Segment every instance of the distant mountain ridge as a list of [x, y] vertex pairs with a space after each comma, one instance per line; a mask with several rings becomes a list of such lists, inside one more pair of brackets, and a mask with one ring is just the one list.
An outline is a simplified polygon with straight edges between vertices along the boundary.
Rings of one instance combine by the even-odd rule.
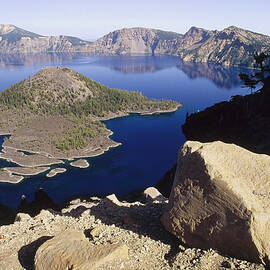
[[233, 26], [231, 26], [221, 31], [209, 31], [202, 29], [192, 28], [184, 35], [183, 42], [188, 38], [185, 36], [193, 37], [200, 36], [197, 41], [190, 44], [191, 45], [178, 50], [179, 54], [184, 61], [207, 62], [219, 63], [225, 65], [248, 66], [252, 66], [254, 61], [253, 56], [255, 52], [263, 52], [270, 53], [270, 37], [268, 36], [256, 33]]
[[58, 36], [43, 36], [24, 30], [13, 25], [2, 25], [0, 27], [0, 53], [6, 54], [17, 53], [61, 52], [87, 52], [94, 55], [114, 55], [137, 54], [146, 54], [150, 55], [165, 54], [179, 56], [185, 61], [216, 63], [229, 65], [253, 67], [254, 61], [253, 56], [255, 52], [261, 52], [270, 53], [270, 37], [265, 35], [246, 30], [233, 26], [228, 27], [221, 31], [213, 30], [206, 30], [202, 28], [192, 27], [183, 35], [178, 33], [140, 27], [132, 28], [126, 28], [114, 31], [104, 36], [93, 42], [89, 42], [75, 37], [66, 36], [62, 35]]
[[62, 35], [58, 36], [44, 36], [24, 30], [13, 25], [8, 25], [0, 24], [0, 53], [4, 54], [25, 53], [55, 52], [65, 52], [70, 51], [70, 52], [87, 50], [87, 49], [91, 42], [85, 41], [75, 37], [66, 36]]
[[94, 54], [121, 54], [119, 55], [128, 54], [174, 54], [177, 43], [182, 39], [183, 35], [177, 33], [145, 28], [131, 28], [127, 29], [126, 28], [114, 31], [104, 36], [93, 43]]

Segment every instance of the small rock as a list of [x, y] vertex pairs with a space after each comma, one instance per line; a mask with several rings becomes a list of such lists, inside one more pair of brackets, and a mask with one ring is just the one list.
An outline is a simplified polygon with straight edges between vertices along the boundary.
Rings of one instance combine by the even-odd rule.
[[225, 268], [231, 268], [231, 264], [227, 261], [223, 261], [221, 264], [222, 267]]
[[76, 205], [80, 203], [81, 201], [79, 198], [77, 199], [75, 199], [69, 202], [71, 203], [68, 204], [72, 205]]
[[117, 205], [121, 206], [122, 204], [118, 199], [115, 194], [110, 194], [112, 195], [107, 196], [105, 200], [107, 199], [108, 200]]
[[90, 231], [90, 235], [94, 238], [94, 237], [98, 237], [104, 228], [103, 226], [98, 226], [96, 227]]
[[185, 247], [180, 244], [179, 246], [179, 250], [184, 251], [185, 251]]
[[153, 187], [150, 187], [146, 189], [143, 194], [146, 202], [151, 202], [155, 200], [160, 201], [165, 201], [166, 199], [157, 189]]
[[28, 214], [22, 213], [18, 213], [15, 218], [15, 221], [19, 222], [23, 221], [27, 221], [31, 219], [31, 216]]

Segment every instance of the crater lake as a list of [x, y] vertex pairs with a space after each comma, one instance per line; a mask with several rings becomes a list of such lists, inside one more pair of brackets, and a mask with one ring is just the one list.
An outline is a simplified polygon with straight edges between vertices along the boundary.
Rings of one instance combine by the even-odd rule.
[[[237, 67], [225, 67], [220, 65], [183, 62], [178, 57], [164, 56], [116, 56], [98, 57], [81, 54], [69, 53], [47, 53], [49, 54], [17, 55], [0, 55], [0, 92], [15, 83], [31, 76], [43, 67], [55, 66], [68, 67], [110, 87], [142, 92], [142, 94], [150, 98], [175, 100], [184, 105], [175, 112], [163, 114], [142, 116], [134, 114], [127, 116], [104, 121], [107, 127], [114, 132], [111, 138], [117, 142], [122, 142], [121, 146], [111, 149], [102, 155], [86, 159], [90, 162], [90, 167], [83, 169], [72, 167], [65, 164], [59, 166], [66, 168], [67, 172], [48, 179], [44, 173], [36, 176], [27, 177], [19, 184], [0, 183], [0, 203], [12, 207], [17, 207], [23, 194], [29, 202], [33, 199], [35, 190], [42, 187], [56, 203], [60, 204], [70, 199], [85, 195], [90, 196], [94, 195], [103, 196], [114, 193], [121, 198], [131, 192], [155, 185], [176, 162], [178, 149], [186, 140], [181, 130], [181, 126], [185, 120], [186, 114], [201, 110], [218, 102], [230, 99], [232, 95], [247, 94], [247, 90], [242, 88], [238, 75], [241, 71], [249, 74], [250, 70]], [[0, 168], [16, 165], [0, 159]], [[5, 136], [0, 136], [0, 146], [1, 148]]]

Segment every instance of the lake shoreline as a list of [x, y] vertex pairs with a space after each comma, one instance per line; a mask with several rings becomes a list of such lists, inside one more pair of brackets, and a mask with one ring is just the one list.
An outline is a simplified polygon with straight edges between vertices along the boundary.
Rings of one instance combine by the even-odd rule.
[[[102, 136], [104, 141], [108, 144], [103, 148], [90, 149], [92, 150], [86, 154], [82, 154], [88, 149], [82, 149], [80, 154], [76, 155], [68, 156], [53, 156], [52, 154], [43, 151], [41, 152], [32, 151], [28, 149], [23, 149], [10, 146], [2, 145], [2, 151], [0, 154], [0, 159], [3, 159], [9, 162], [12, 162], [16, 164], [21, 168], [38, 168], [44, 166], [48, 166], [60, 164], [64, 164], [64, 160], [73, 161], [76, 159], [79, 159], [95, 157], [103, 154], [111, 149], [122, 145], [122, 143], [116, 142], [110, 139], [114, 132], [108, 129], [108, 133], [106, 136]], [[105, 121], [117, 118], [129, 116], [131, 114], [137, 114], [142, 116], [155, 115], [169, 113], [177, 111], [183, 104], [179, 104], [171, 109], [166, 110], [146, 111], [138, 111], [120, 112], [116, 114], [112, 113], [106, 117], [100, 118], [97, 120]], [[22, 181], [25, 178], [21, 175], [15, 174], [23, 178], [12, 181], [10, 179], [6, 181], [0, 178], [0, 183], [9, 183], [16, 184]], [[46, 158], [48, 162], [38, 163], [37, 162], [33, 165], [35, 158]], [[20, 155], [20, 158], [25, 162], [26, 158], [28, 159], [28, 163], [23, 163], [18, 161], [18, 156], [12, 157], [15, 152], [15, 155]], [[37, 173], [33, 174], [27, 174], [27, 176], [31, 176], [38, 175]], [[11, 152], [9, 156], [6, 152], [8, 148]], [[31, 155], [25, 155], [23, 152], [31, 153]], [[7, 135], [12, 135], [12, 133], [7, 134], [3, 134], [2, 136]], [[11, 178], [14, 174], [10, 173]], [[7, 168], [3, 168], [8, 171], [8, 166]], [[69, 166], [73, 166], [70, 163]], [[6, 154], [5, 156], [2, 154]], [[52, 175], [55, 176], [56, 174]]]

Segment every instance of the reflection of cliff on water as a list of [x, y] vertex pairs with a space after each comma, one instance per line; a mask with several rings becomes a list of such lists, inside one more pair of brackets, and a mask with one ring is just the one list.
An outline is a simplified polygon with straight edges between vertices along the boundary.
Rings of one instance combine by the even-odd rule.
[[179, 58], [170, 56], [153, 56], [131, 55], [126, 56], [113, 56], [99, 57], [97, 61], [93, 62], [93, 64], [107, 67], [113, 70], [127, 74], [130, 73], [150, 73], [176, 66], [179, 61]]
[[237, 67], [226, 67], [221, 65], [206, 63], [186, 62], [182, 62], [182, 61], [177, 64], [177, 68], [184, 72], [190, 79], [202, 78], [206, 78], [212, 81], [216, 86], [220, 88], [229, 90], [237, 87], [242, 84], [238, 74], [242, 72], [246, 73], [250, 73], [250, 70]]
[[24, 54], [0, 54], [0, 67], [7, 69], [13, 69], [17, 66], [32, 66], [42, 64], [55, 64], [55, 65], [59, 64], [59, 65], [65, 61], [71, 61], [75, 58], [79, 57], [80, 56], [86, 56], [90, 55], [86, 53], [66, 52], [60, 52], [58, 53], [46, 53]]
[[249, 74], [251, 70], [238, 67], [227, 67], [220, 65], [205, 63], [185, 62], [180, 60], [179, 57], [160, 55], [153, 56], [137, 55], [111, 56], [94, 56], [88, 53], [64, 52], [60, 52], [56, 53], [47, 53], [25, 54], [0, 54], [0, 68], [14, 70], [20, 66], [51, 65], [58, 66], [65, 65], [77, 61], [107, 68], [126, 74], [131, 73], [137, 74], [142, 73], [151, 73], [170, 68], [176, 67], [187, 75], [190, 79], [205, 78], [212, 81], [217, 87], [229, 90], [240, 86], [241, 82], [239, 78], [239, 73], [243, 72]]

